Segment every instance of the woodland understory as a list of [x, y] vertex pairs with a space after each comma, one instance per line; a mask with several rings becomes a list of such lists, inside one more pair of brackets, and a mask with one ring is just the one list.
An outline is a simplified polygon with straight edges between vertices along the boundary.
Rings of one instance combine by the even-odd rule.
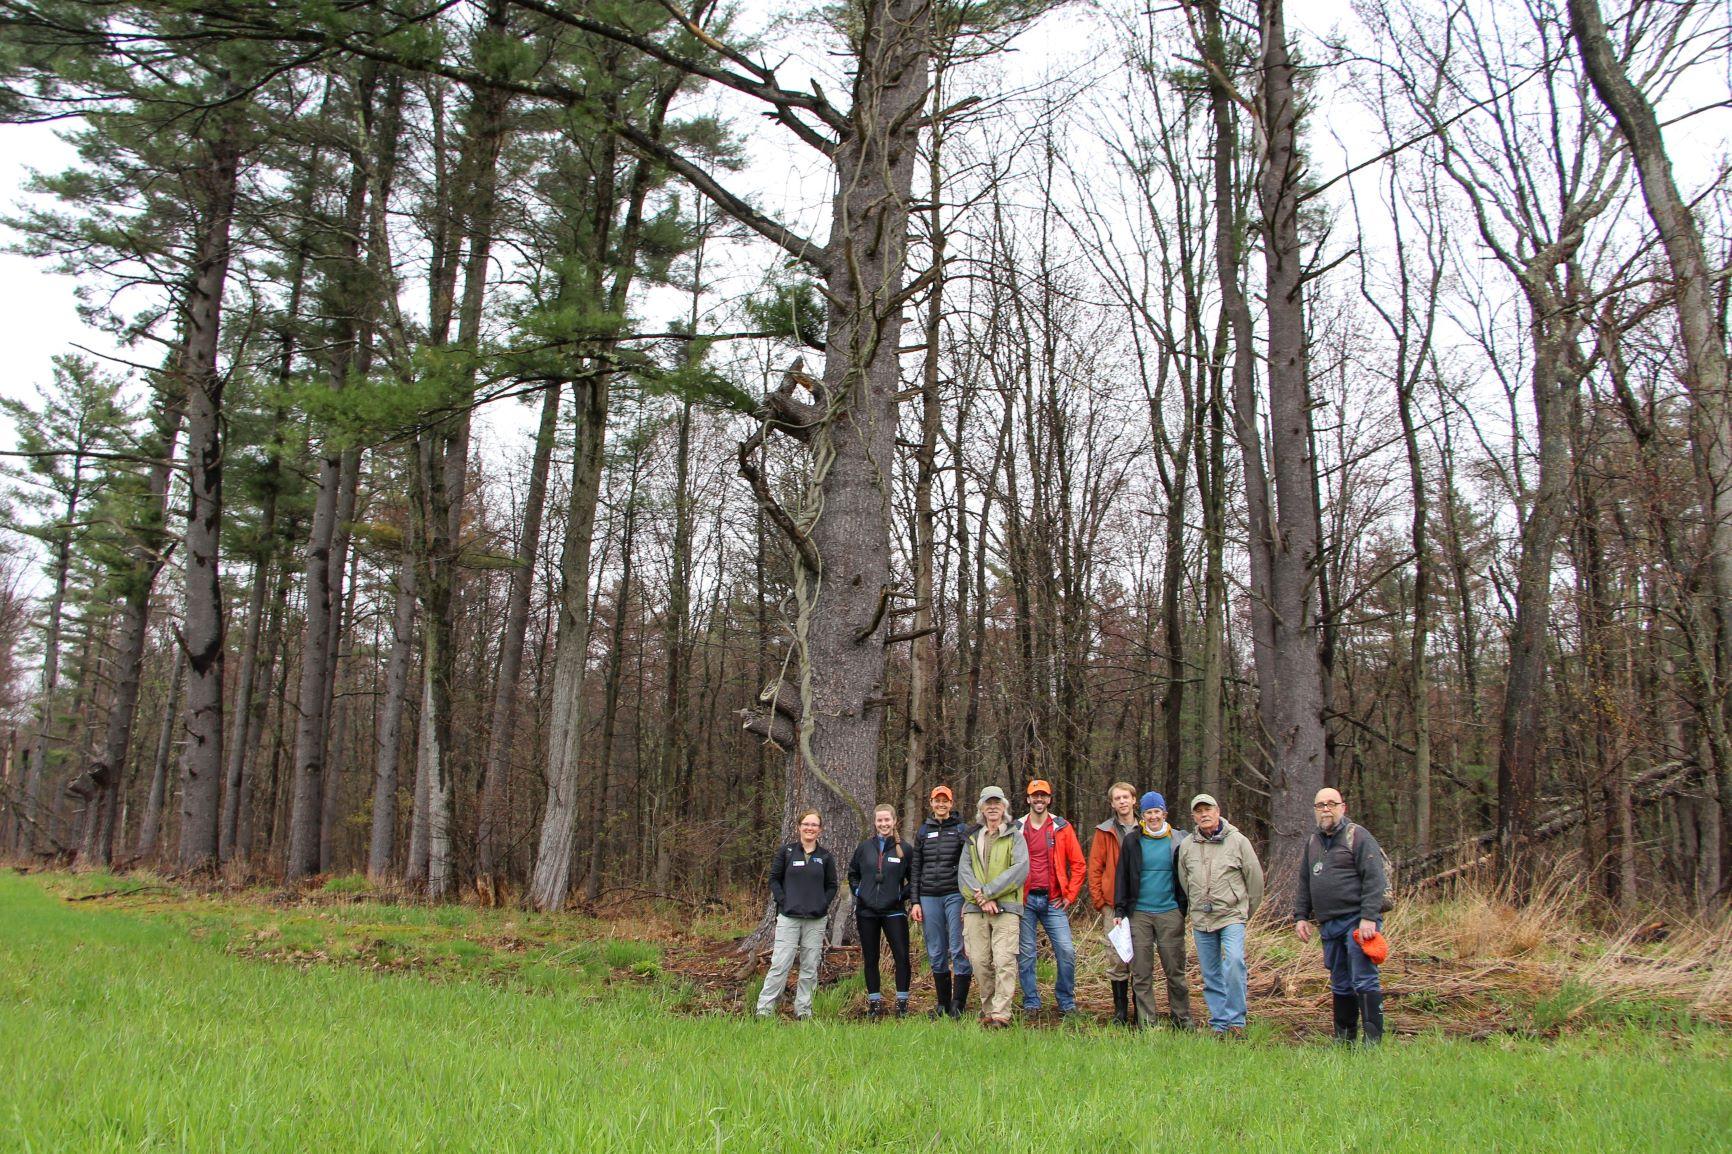
[[1280, 878], [1310, 830], [1313, 792], [1330, 782], [1392, 855], [1404, 890], [1493, 883], [1519, 907], [1562, 860], [1612, 912], [1722, 909], [1732, 785], [1732, 401], [1727, 389], [1729, 12], [1691, 0], [1360, 0], [1326, 24], [1277, 0], [1182, 0], [1173, 6], [878, 0], [787, 10], [686, 0], [0, 2], [0, 132], [60, 132], [66, 162], [39, 168], [5, 219], [10, 244], [79, 284], [83, 319], [115, 352], [66, 351], [30, 397], [13, 387], [0, 610], [0, 854], [14, 861], [294, 882], [353, 872], [404, 894], [551, 910], [621, 894], [694, 900], [754, 885], [798, 809], [820, 809], [827, 843], [846, 853], [887, 800], [911, 829], [930, 789], [1053, 782], [1056, 810], [1088, 830], [1105, 816], [1108, 783], [1219, 797]]

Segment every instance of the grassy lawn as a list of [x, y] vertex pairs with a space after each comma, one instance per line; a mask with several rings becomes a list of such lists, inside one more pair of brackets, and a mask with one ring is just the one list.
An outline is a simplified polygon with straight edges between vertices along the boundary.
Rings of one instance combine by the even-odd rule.
[[1228, 1046], [1199, 1037], [1018, 1029], [994, 1035], [950, 1022], [771, 1024], [677, 1012], [688, 997], [653, 945], [607, 938], [595, 924], [512, 913], [356, 905], [332, 916], [341, 933], [310, 934], [299, 919], [260, 907], [221, 915], [165, 897], [162, 909], [68, 900], [36, 878], [0, 873], [0, 1150], [517, 1150], [1040, 1151], [1098, 1143], [1150, 1150], [1204, 1142], [1213, 1148], [1405, 1150], [1718, 1149], [1732, 1126], [1732, 1042], [1710, 1027], [1662, 1039], [1632, 1027], [1546, 1043], [1505, 1038], [1479, 1043], [1420, 1037], [1365, 1054], [1263, 1041]]

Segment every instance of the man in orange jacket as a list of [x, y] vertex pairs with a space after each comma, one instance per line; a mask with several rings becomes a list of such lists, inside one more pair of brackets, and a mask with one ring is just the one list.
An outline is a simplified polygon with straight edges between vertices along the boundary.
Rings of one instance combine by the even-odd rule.
[[1037, 1014], [1041, 1007], [1036, 975], [1037, 925], [1045, 930], [1057, 964], [1055, 995], [1060, 1016], [1075, 1012], [1075, 951], [1067, 909], [1079, 898], [1087, 867], [1073, 825], [1050, 811], [1053, 790], [1048, 782], [1037, 778], [1029, 783], [1026, 792], [1030, 811], [1021, 824], [1029, 855], [1029, 868], [1018, 959], [1019, 978], [1025, 1014]]
[[[1114, 907], [1116, 878], [1122, 838], [1137, 829], [1137, 792], [1131, 783], [1120, 781], [1109, 787], [1110, 814], [1094, 831], [1088, 855], [1087, 872], [1091, 902], [1101, 916], [1101, 932], [1111, 932], [1115, 920]], [[1130, 1021], [1130, 966], [1111, 948], [1107, 952], [1107, 972], [1113, 995], [1114, 1007], [1113, 1024], [1128, 1025]]]

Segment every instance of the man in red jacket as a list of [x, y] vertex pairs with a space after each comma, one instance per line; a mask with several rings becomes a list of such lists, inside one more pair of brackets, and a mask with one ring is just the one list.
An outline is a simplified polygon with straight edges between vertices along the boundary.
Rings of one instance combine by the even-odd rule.
[[[1087, 873], [1091, 902], [1100, 914], [1102, 933], [1111, 932], [1115, 921], [1115, 888], [1121, 839], [1137, 829], [1137, 791], [1129, 782], [1119, 781], [1109, 787], [1110, 814], [1094, 831], [1088, 856]], [[1107, 970], [1114, 1001], [1113, 1024], [1129, 1025], [1131, 1009], [1130, 988], [1131, 968], [1110, 947], [1107, 952]]]
[[1041, 1007], [1036, 975], [1037, 925], [1045, 930], [1057, 964], [1055, 995], [1060, 1016], [1075, 1012], [1075, 950], [1067, 911], [1080, 895], [1087, 868], [1074, 827], [1064, 819], [1049, 812], [1053, 793], [1047, 780], [1035, 779], [1027, 786], [1028, 813], [1021, 825], [1029, 855], [1029, 868], [1019, 950], [1019, 978], [1025, 1014], [1037, 1014]]

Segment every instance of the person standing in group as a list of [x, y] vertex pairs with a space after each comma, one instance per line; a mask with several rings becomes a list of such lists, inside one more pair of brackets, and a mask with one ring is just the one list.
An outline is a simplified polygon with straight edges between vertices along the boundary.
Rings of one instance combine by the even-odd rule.
[[1218, 1037], [1240, 1037], [1244, 1033], [1248, 989], [1245, 953], [1245, 925], [1261, 905], [1264, 886], [1263, 871], [1249, 840], [1222, 817], [1216, 798], [1206, 793], [1195, 796], [1191, 806], [1196, 832], [1178, 848], [1178, 882], [1186, 894], [1212, 1032]]
[[1373, 836], [1348, 818], [1344, 800], [1338, 789], [1325, 788], [1316, 794], [1313, 806], [1317, 828], [1305, 845], [1295, 895], [1295, 931], [1302, 942], [1310, 941], [1314, 921], [1321, 936], [1325, 962], [1330, 972], [1335, 1040], [1352, 1043], [1362, 1027], [1366, 1044], [1380, 1044], [1384, 1030], [1379, 969], [1366, 955], [1360, 943], [1380, 934], [1388, 887], [1383, 851]]
[[793, 1007], [796, 1019], [810, 1019], [821, 959], [827, 913], [839, 887], [835, 856], [819, 843], [823, 819], [815, 809], [802, 812], [797, 823], [798, 837], [778, 850], [770, 870], [770, 886], [777, 914], [771, 964], [756, 1007], [757, 1017], [766, 1018], [773, 1014], [786, 985], [787, 976], [797, 957], [800, 967]]
[[[1100, 914], [1102, 933], [1110, 931], [1115, 923], [1115, 896], [1121, 839], [1137, 828], [1136, 791], [1130, 783], [1121, 781], [1108, 788], [1110, 815], [1095, 828], [1088, 854], [1087, 875], [1091, 902]], [[1112, 1021], [1120, 1026], [1130, 1022], [1130, 964], [1122, 960], [1114, 949], [1108, 949], [1107, 974], [1112, 991], [1114, 1009]]]
[[977, 816], [979, 824], [958, 864], [958, 889], [965, 899], [963, 910], [965, 940], [972, 968], [980, 977], [981, 1022], [984, 1027], [1001, 1028], [1010, 1025], [1025, 886], [1028, 870], [1028, 851], [1018, 823], [1010, 819], [1008, 798], [1000, 787], [990, 785], [980, 793]]
[[931, 814], [916, 831], [912, 848], [911, 918], [923, 927], [925, 945], [933, 976], [937, 1002], [933, 1015], [960, 1018], [965, 1009], [973, 972], [965, 949], [962, 916], [964, 896], [958, 887], [958, 866], [974, 827], [953, 813], [954, 797], [951, 788], [939, 784], [930, 794]]
[[1068, 910], [1080, 894], [1087, 867], [1073, 825], [1049, 811], [1053, 794], [1049, 783], [1036, 778], [1026, 788], [1029, 812], [1020, 824], [1030, 857], [1025, 904], [1020, 926], [1018, 974], [1024, 1013], [1037, 1014], [1041, 1007], [1036, 971], [1037, 928], [1044, 929], [1056, 960], [1055, 998], [1060, 1016], [1075, 1012], [1075, 951]]
[[1116, 918], [1129, 921], [1133, 952], [1131, 968], [1138, 1023], [1152, 1026], [1157, 1014], [1152, 978], [1154, 960], [1157, 954], [1166, 985], [1169, 1020], [1175, 1028], [1188, 1031], [1192, 1028], [1189, 990], [1186, 972], [1184, 928], [1187, 896], [1180, 882], [1177, 865], [1178, 853], [1187, 835], [1171, 826], [1167, 819], [1167, 805], [1161, 793], [1150, 791], [1140, 798], [1141, 824], [1124, 837], [1119, 856], [1115, 906]]
[[896, 834], [896, 817], [894, 807], [881, 803], [874, 809], [874, 833], [861, 842], [854, 852], [848, 871], [848, 882], [855, 901], [856, 924], [860, 940], [869, 1017], [881, 1018], [883, 1011], [879, 969], [881, 936], [889, 945], [893, 963], [896, 1002], [895, 1017], [906, 1017], [910, 990], [910, 935], [907, 907], [911, 894], [912, 848]]

